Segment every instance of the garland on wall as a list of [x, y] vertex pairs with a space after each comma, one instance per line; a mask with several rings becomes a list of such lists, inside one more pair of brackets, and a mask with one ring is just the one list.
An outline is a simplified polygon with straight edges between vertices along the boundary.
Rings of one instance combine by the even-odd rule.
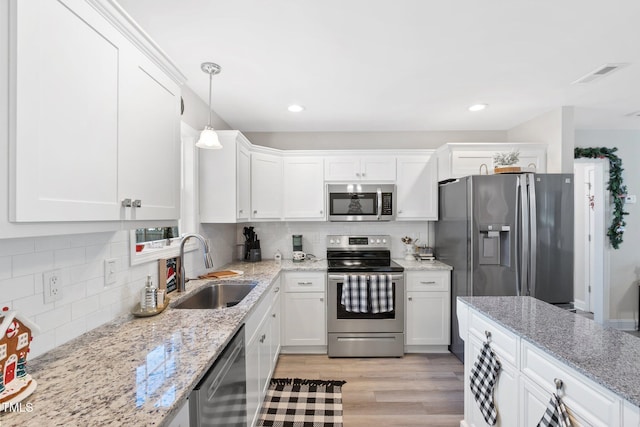
[[609, 148], [604, 147], [596, 148], [582, 148], [576, 147], [574, 150], [574, 158], [587, 158], [608, 159], [609, 163], [609, 181], [607, 187], [613, 199], [614, 208], [611, 223], [607, 233], [611, 244], [614, 249], [618, 249], [623, 240], [622, 239], [626, 224], [623, 217], [629, 213], [624, 211], [624, 205], [626, 200], [627, 190], [626, 185], [623, 184], [622, 173], [622, 160], [615, 154], [617, 147]]

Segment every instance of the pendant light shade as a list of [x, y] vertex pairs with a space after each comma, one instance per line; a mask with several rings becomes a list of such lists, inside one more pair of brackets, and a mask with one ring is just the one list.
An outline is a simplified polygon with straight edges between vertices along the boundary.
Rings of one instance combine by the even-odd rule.
[[217, 134], [211, 124], [211, 117], [212, 113], [211, 104], [212, 76], [220, 73], [221, 67], [217, 64], [210, 62], [201, 63], [201, 70], [209, 75], [209, 102], [208, 106], [209, 110], [209, 120], [208, 124], [201, 133], [198, 141], [195, 145], [199, 148], [206, 149], [221, 149], [222, 147]]

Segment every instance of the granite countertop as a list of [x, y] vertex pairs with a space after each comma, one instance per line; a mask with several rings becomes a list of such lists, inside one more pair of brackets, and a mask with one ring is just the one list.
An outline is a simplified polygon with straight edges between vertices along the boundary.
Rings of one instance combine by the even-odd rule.
[[449, 270], [454, 269], [450, 266], [437, 260], [431, 261], [406, 260], [404, 259], [394, 259], [395, 262], [404, 267], [406, 271], [426, 271]]
[[3, 426], [49, 426], [164, 425], [170, 420], [251, 312], [253, 308], [281, 271], [326, 271], [326, 261], [306, 261], [298, 264], [284, 259], [280, 266], [273, 261], [254, 263], [231, 263], [223, 269], [243, 270], [245, 275], [226, 280], [255, 280], [257, 285], [240, 304], [230, 308], [211, 310], [174, 309], [174, 305], [212, 280], [192, 280], [187, 283], [187, 292], [181, 295], [170, 293], [171, 305], [157, 316], [142, 318], [124, 315], [28, 362], [28, 370], [38, 384], [36, 392], [22, 403], [32, 403], [31, 411], [2, 413], [0, 420]]
[[640, 407], [640, 339], [622, 331], [602, 326], [591, 320], [530, 297], [459, 297], [459, 299], [542, 350], [635, 405]]

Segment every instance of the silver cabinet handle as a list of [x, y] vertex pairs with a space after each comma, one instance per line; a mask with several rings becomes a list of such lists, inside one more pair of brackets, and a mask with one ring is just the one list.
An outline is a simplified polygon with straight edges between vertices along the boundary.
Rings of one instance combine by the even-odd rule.
[[254, 210], [253, 213], [256, 214], [257, 214], [257, 210]]
[[128, 198], [122, 200], [121, 205], [123, 207], [131, 207], [132, 205], [132, 200]]
[[323, 210], [320, 210], [320, 214], [322, 215], [323, 214]]
[[324, 302], [324, 298], [320, 298], [320, 302]]
[[297, 282], [298, 285], [304, 286], [313, 285], [313, 282], [309, 281], [310, 282]]
[[243, 209], [241, 209], [240, 208], [239, 213], [243, 213]]
[[408, 297], [408, 300], [411, 301], [414, 299], [412, 297]]
[[401, 210], [399, 210], [398, 213], [401, 214], [404, 212]]
[[364, 177], [366, 176], [366, 173], [362, 173], [361, 176]]
[[265, 343], [264, 342], [266, 338], [266, 334], [263, 334], [260, 338], [259, 342], [261, 343]]
[[276, 313], [273, 313], [272, 316], [274, 318], [276, 318]]
[[422, 281], [419, 283], [427, 285], [432, 284], [436, 284], [436, 282], [434, 281]]
[[137, 199], [133, 201], [132, 206], [135, 208], [141, 208], [142, 206], [142, 201], [139, 199]]
[[359, 177], [362, 175], [360, 173], [356, 173], [356, 176]]
[[280, 287], [276, 287], [274, 290], [274, 293], [278, 293], [280, 289]]

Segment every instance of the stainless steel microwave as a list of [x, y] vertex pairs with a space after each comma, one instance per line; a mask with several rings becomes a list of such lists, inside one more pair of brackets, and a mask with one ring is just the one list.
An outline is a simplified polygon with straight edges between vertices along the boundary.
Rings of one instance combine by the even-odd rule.
[[389, 221], [395, 219], [396, 203], [396, 186], [392, 184], [366, 184], [354, 183], [352, 184], [328, 184], [327, 189], [328, 217], [329, 221]]

